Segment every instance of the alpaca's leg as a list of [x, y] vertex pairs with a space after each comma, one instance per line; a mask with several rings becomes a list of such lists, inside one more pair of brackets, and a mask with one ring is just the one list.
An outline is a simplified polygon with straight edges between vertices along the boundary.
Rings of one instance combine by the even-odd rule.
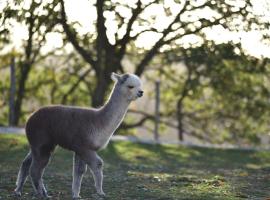
[[101, 158], [97, 155], [96, 159], [94, 160], [92, 165], [90, 166], [91, 168], [91, 170], [93, 174], [95, 182], [95, 186], [98, 194], [103, 195], [105, 196], [105, 192], [104, 194], [102, 186], [103, 182], [103, 162]]
[[29, 169], [31, 165], [32, 160], [32, 156], [31, 151], [30, 151], [25, 158], [22, 163], [19, 171], [16, 183], [16, 187], [17, 186], [15, 190], [15, 194], [19, 196], [21, 196], [22, 189], [27, 177], [29, 173]]
[[30, 169], [30, 174], [32, 182], [32, 184], [36, 193], [39, 197], [48, 197], [47, 192], [43, 183], [42, 177], [44, 172], [44, 170], [49, 161], [50, 157], [50, 152], [42, 152], [34, 153], [34, 151], [31, 152], [33, 152], [32, 163]]
[[95, 181], [95, 186], [98, 194], [105, 196], [105, 192], [104, 194], [102, 187], [103, 181], [103, 162], [101, 158], [99, 157], [95, 151], [89, 151], [83, 154], [82, 154], [81, 158], [87, 163], [91, 170]]
[[85, 162], [81, 159], [80, 158], [76, 153], [74, 153], [73, 164], [73, 176], [72, 191], [73, 199], [81, 198], [80, 197], [79, 195], [80, 191], [81, 183], [83, 176], [83, 175], [86, 171], [87, 170], [87, 166]]

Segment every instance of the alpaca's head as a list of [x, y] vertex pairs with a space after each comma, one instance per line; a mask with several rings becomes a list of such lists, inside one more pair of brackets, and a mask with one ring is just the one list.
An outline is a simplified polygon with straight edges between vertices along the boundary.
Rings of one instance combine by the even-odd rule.
[[142, 84], [140, 79], [137, 75], [133, 74], [125, 74], [121, 75], [114, 73], [112, 73], [111, 78], [116, 82], [115, 86], [118, 91], [128, 99], [126, 100], [135, 100], [138, 98], [143, 96]]

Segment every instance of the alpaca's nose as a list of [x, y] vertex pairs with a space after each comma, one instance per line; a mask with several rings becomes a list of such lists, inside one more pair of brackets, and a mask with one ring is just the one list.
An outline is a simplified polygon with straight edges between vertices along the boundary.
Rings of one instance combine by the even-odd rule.
[[143, 91], [141, 90], [138, 92], [138, 96], [141, 97], [143, 96]]

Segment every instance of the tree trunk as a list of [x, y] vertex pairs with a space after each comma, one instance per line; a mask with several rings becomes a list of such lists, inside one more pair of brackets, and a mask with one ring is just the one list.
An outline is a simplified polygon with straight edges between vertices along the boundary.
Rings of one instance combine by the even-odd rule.
[[26, 63], [25, 62], [22, 66], [21, 71], [21, 76], [19, 82], [16, 101], [15, 101], [14, 124], [14, 125], [18, 125], [19, 124], [19, 120], [21, 116], [21, 109], [22, 103], [25, 93], [25, 89], [26, 81], [28, 77], [30, 69], [30, 65]]
[[106, 75], [102, 75], [98, 77], [97, 80], [95, 88], [92, 94], [92, 106], [95, 108], [102, 106], [104, 104], [106, 92], [108, 88], [111, 81], [110, 80]]
[[159, 114], [160, 110], [159, 112], [160, 104], [160, 82], [158, 81], [156, 81], [156, 93], [155, 108], [155, 121], [154, 136], [155, 141], [158, 142], [159, 140], [159, 130], [160, 116]]
[[11, 58], [10, 69], [10, 89], [9, 106], [9, 126], [14, 126], [15, 124], [15, 104], [16, 86], [16, 80], [15, 63], [15, 58], [13, 57]]
[[182, 109], [182, 99], [179, 99], [178, 103], [177, 104], [177, 114], [178, 130], [178, 139], [181, 141], [185, 140], [184, 139], [183, 132], [184, 134], [183, 125], [183, 121], [182, 123], [183, 118]]
[[177, 111], [176, 111], [178, 126], [178, 137], [180, 141], [183, 141], [184, 139], [184, 135], [183, 118], [183, 110], [182, 112], [183, 106], [183, 102], [186, 97], [187, 97], [189, 88], [190, 86], [192, 70], [192, 69], [190, 66], [186, 69], [188, 69], [187, 79], [186, 80], [183, 87], [181, 95], [177, 102]]

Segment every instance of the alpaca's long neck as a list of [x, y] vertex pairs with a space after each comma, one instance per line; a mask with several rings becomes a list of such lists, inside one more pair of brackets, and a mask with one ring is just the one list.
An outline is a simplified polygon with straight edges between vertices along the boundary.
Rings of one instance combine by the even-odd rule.
[[111, 94], [109, 99], [105, 105], [103, 106], [102, 111], [103, 114], [106, 119], [107, 123], [112, 124], [109, 122], [113, 122], [117, 121], [121, 122], [121, 121], [126, 113], [127, 110], [130, 102], [124, 97], [123, 97], [117, 89], [114, 89]]
[[121, 95], [119, 90], [116, 88], [114, 88], [107, 103], [101, 108], [99, 112], [102, 122], [103, 126], [100, 134], [103, 134], [104, 136], [109, 138], [114, 132], [118, 127], [123, 119], [127, 111], [128, 107], [130, 103], [127, 99]]

